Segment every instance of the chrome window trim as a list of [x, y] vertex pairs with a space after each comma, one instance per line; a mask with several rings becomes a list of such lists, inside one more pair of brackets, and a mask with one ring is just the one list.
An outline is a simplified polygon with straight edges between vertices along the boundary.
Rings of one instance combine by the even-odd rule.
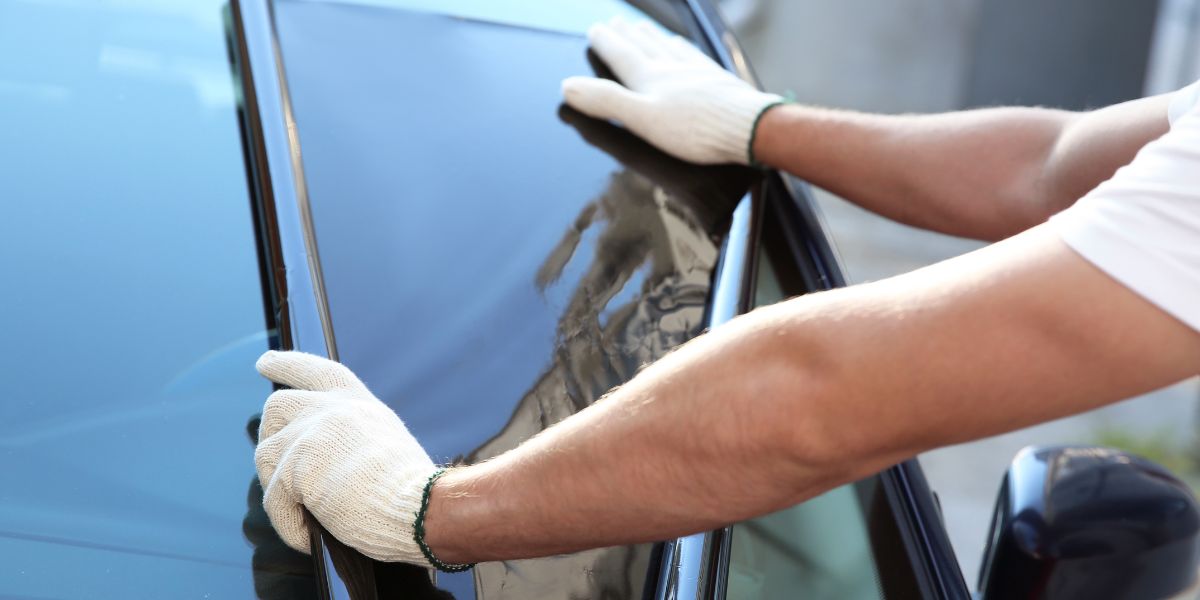
[[243, 93], [244, 111], [249, 138], [246, 142], [251, 159], [252, 187], [267, 221], [264, 225], [277, 235], [277, 247], [268, 249], [272, 254], [268, 264], [283, 285], [276, 284], [287, 293], [277, 300], [277, 309], [285, 318], [279, 319], [281, 330], [281, 347], [325, 355], [337, 360], [336, 342], [326, 299], [302, 164], [299, 137], [293, 117], [270, 4], [265, 0], [231, 0]]

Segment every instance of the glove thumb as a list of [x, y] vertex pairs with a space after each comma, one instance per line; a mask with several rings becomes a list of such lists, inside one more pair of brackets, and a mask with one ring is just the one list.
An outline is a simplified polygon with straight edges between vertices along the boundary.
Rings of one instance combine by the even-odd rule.
[[573, 108], [593, 118], [615, 120], [629, 126], [630, 122], [638, 120], [638, 115], [645, 105], [640, 95], [612, 80], [580, 76], [575, 76], [562, 80], [562, 91], [565, 102]]

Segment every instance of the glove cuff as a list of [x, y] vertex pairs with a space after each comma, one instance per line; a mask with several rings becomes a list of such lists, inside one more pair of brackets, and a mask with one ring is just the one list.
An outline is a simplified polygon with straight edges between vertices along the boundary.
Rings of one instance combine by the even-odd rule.
[[443, 562], [436, 557], [425, 541], [425, 519], [429, 504], [432, 487], [436, 480], [446, 472], [446, 468], [440, 468], [429, 477], [422, 494], [421, 505], [417, 513], [414, 525], [414, 540], [423, 555], [431, 565], [440, 571], [450, 573], [462, 572], [471, 569], [475, 564], [457, 564]]
[[436, 567], [426, 556], [417, 541], [417, 518], [423, 515], [423, 499], [425, 491], [442, 469], [430, 464], [426, 466], [407, 469], [401, 474], [393, 474], [392, 485], [377, 486], [377, 491], [359, 499], [366, 511], [357, 511], [360, 519], [379, 522], [362, 523], [361, 528], [351, 534], [354, 548], [373, 559], [386, 562], [402, 562], [430, 568]]
[[711, 114], [702, 116], [694, 124], [698, 140], [704, 140], [714, 155], [721, 157], [721, 162], [749, 165], [755, 165], [752, 150], [752, 145], [759, 119], [769, 109], [786, 102], [782, 96], [754, 91], [747, 93], [727, 96], [708, 105]]

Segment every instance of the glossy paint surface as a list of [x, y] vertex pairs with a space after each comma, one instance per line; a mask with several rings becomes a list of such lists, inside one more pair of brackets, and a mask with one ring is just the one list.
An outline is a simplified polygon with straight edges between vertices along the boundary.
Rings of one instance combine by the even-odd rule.
[[[584, 39], [578, 35], [387, 8], [281, 1], [274, 6], [340, 357], [403, 417], [436, 460], [478, 461], [498, 454], [588, 404], [703, 327], [718, 242], [752, 175], [743, 169], [698, 169], [669, 158], [615, 127], [559, 107], [561, 78], [591, 72]], [[479, 565], [471, 574], [439, 577], [439, 585], [461, 598], [639, 597], [645, 588], [650, 546], [605, 549], [548, 559]]]
[[1164, 468], [1152, 462], [1116, 449], [1097, 447], [1045, 447], [1024, 449], [1014, 460], [1001, 491], [992, 540], [987, 551], [980, 585], [984, 600], [1015, 598], [1062, 600], [1097, 598], [1128, 600], [1174, 596], [1195, 585], [1200, 537], [1200, 509], [1191, 490]]
[[308, 558], [282, 548], [262, 513], [253, 462], [255, 418], [270, 387], [250, 367], [268, 344], [257, 255], [222, 14], [223, 1], [191, 0], [184, 2], [0, 2], [0, 109], [0, 194], [5, 211], [0, 223], [0, 279], [6, 292], [0, 316], [6, 384], [0, 416], [0, 596], [30, 598], [308, 597], [313, 585]]

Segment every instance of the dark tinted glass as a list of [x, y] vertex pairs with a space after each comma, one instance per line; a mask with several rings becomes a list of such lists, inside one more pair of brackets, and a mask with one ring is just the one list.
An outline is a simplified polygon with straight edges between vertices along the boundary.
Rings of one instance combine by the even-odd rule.
[[[340, 357], [404, 418], [437, 461], [477, 461], [496, 455], [590, 403], [702, 328], [719, 239], [729, 212], [748, 186], [749, 173], [738, 169], [703, 169], [672, 160], [613, 126], [560, 108], [559, 83], [565, 76], [592, 73], [579, 32], [523, 27], [387, 8], [280, 1], [275, 9]], [[439, 577], [440, 584], [462, 598], [630, 598], [641, 596], [652, 550], [649, 546], [597, 550], [558, 558], [479, 565], [472, 574]]]
[[[261, 515], [256, 496], [251, 428], [270, 386], [253, 372], [253, 360], [268, 346], [256, 252], [220, 0], [161, 2], [0, 2], [0, 161], [0, 285], [5, 289], [0, 314], [4, 392], [0, 413], [0, 596], [30, 598], [247, 598], [256, 596], [303, 597], [311, 588], [307, 558], [280, 550]], [[275, 571], [253, 571], [253, 564], [270, 564]]]

